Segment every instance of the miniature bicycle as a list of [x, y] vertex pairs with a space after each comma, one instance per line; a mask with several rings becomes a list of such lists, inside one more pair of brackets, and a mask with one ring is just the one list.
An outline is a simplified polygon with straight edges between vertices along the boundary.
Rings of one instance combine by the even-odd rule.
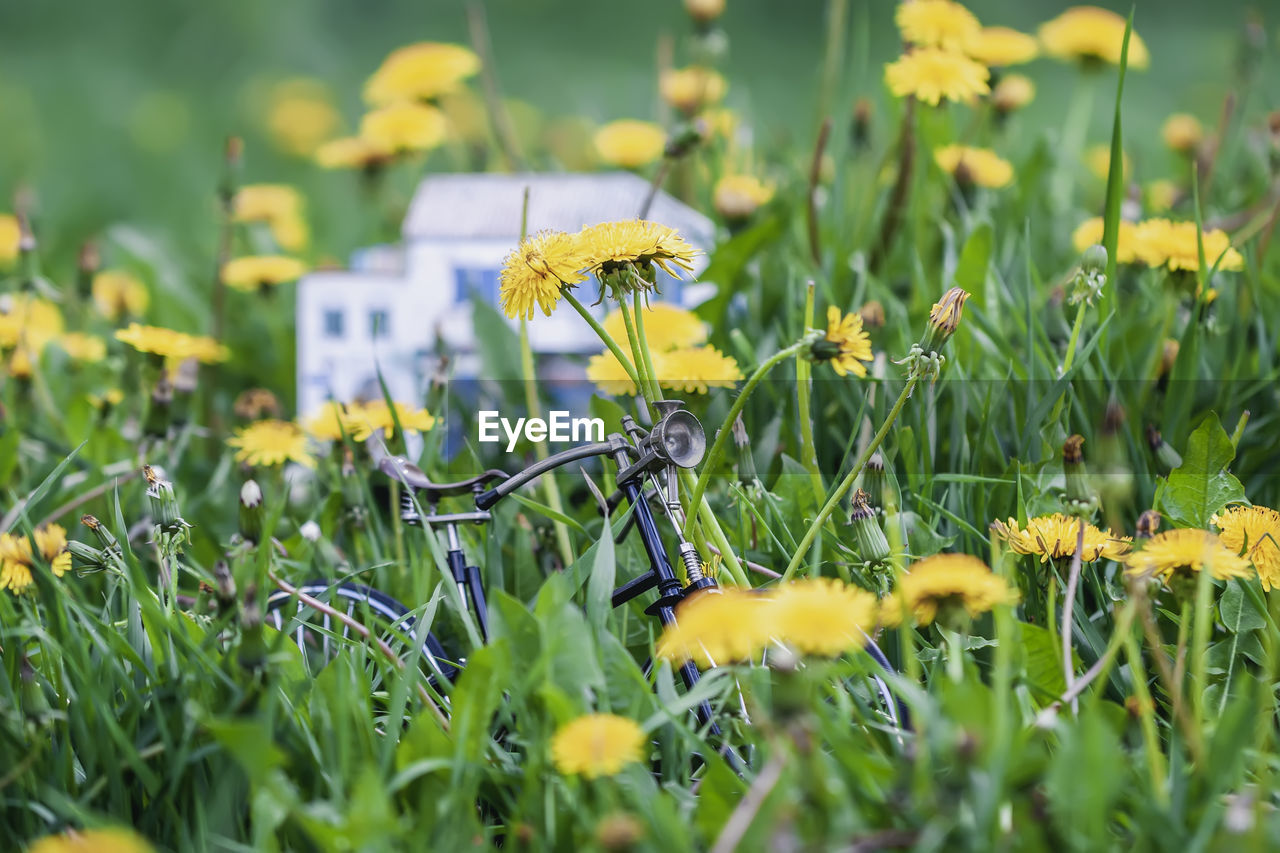
[[[494, 468], [455, 483], [435, 483], [405, 457], [385, 456], [378, 461], [380, 470], [403, 487], [400, 513], [406, 523], [445, 530], [448, 569], [485, 642], [489, 637], [489, 617], [484, 585], [478, 567], [469, 564], [458, 534], [459, 524], [491, 522], [491, 509], [503, 498], [547, 472], [591, 457], [608, 457], [617, 467], [618, 491], [606, 501], [612, 511], [625, 500], [632, 512], [616, 538], [620, 543], [633, 527], [638, 530], [650, 569], [614, 590], [610, 601], [615, 609], [656, 588], [657, 598], [644, 610], [665, 626], [675, 623], [677, 606], [692, 594], [715, 591], [719, 584], [703, 572], [699, 551], [683, 537], [683, 513], [678, 486], [678, 469], [698, 466], [706, 450], [706, 434], [695, 416], [676, 400], [657, 401], [658, 421], [647, 431], [627, 415], [622, 420], [623, 433], [610, 434], [603, 442], [584, 444], [549, 456], [512, 476]], [[343, 644], [335, 642], [334, 610], [346, 611], [340, 633], [348, 635], [351, 620], [356, 618], [379, 638], [393, 638], [400, 648], [417, 655], [431, 681], [454, 680], [465, 660], [451, 661], [433, 632], [421, 636], [409, 607], [370, 587], [349, 581], [312, 580], [295, 588], [284, 585], [269, 596], [266, 610], [279, 631], [289, 631], [308, 663], [325, 664]], [[678, 536], [676, 549], [687, 579], [682, 583], [671, 565], [650, 501], [655, 497]], [[895, 726], [909, 726], [906, 710], [878, 675], [872, 675], [888, 716]], [[474, 511], [438, 513], [441, 499], [473, 494]], [[720, 733], [709, 702], [704, 701], [695, 708], [698, 722], [714, 734]], [[678, 669], [686, 689], [692, 689], [702, 674], [691, 660]], [[897, 673], [869, 636], [866, 649], [886, 673]]]

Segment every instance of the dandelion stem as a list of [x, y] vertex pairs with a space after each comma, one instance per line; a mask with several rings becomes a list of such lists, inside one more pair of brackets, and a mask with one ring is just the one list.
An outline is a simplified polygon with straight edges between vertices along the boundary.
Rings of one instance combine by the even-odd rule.
[[[660, 394], [657, 377], [649, 347], [645, 327], [643, 293], [638, 287], [633, 294], [634, 318], [636, 325], [636, 332], [639, 345], [639, 354], [644, 364], [644, 371], [648, 375], [655, 394]], [[655, 396], [654, 400], [661, 398]]]
[[[825, 489], [817, 460], [813, 431], [813, 421], [811, 407], [812, 362], [799, 353], [796, 357], [797, 397], [801, 443], [800, 462], [808, 470], [815, 498], [820, 503], [825, 493]], [[812, 280], [807, 283], [803, 328], [807, 330], [813, 327], [815, 306], [815, 284]], [[829, 128], [829, 122], [823, 127]]]
[[624, 321], [632, 354], [633, 362], [638, 372], [637, 392], [645, 398], [647, 405], [661, 398], [656, 389], [656, 383], [646, 369], [631, 311], [624, 299], [619, 299], [619, 305]]
[[830, 494], [826, 502], [813, 520], [783, 573], [783, 581], [790, 580], [795, 574], [821, 530], [826, 521], [857, 478], [862, 472], [871, 456], [880, 446], [900, 414], [918, 381], [918, 376], [912, 375], [907, 381], [902, 391], [881, 427], [860, 455], [852, 469]]
[[[1075, 597], [1081, 573], [1085, 530], [1085, 521], [1082, 517], [1079, 521], [1079, 527], [1076, 546], [1071, 563], [1063, 608], [1061, 637], [1062, 645], [1064, 682], [1068, 694], [1071, 694], [1075, 679], [1072, 653], [1073, 613]], [[1073, 695], [1071, 706], [1073, 711], [1078, 711], [1078, 704]]]
[[589, 325], [623, 367], [634, 384], [639, 388], [640, 382], [638, 375], [628, 356], [624, 354], [617, 342], [602, 326], [590, 312], [588, 308], [580, 302], [568, 287], [562, 287], [561, 295], [580, 315]]
[[1087, 304], [1083, 299], [1079, 305], [1063, 362], [1059, 375], [1065, 375], [1072, 366], [1083, 324]]
[[[809, 340], [805, 338], [789, 347], [779, 351], [757, 367], [734, 402], [724, 422], [703, 462], [701, 471], [690, 498], [691, 506], [699, 505], [716, 464], [723, 453], [732, 432], [732, 425], [741, 413], [748, 398], [766, 374], [774, 367], [810, 345]], [[686, 520], [686, 536], [692, 534], [693, 518]]]

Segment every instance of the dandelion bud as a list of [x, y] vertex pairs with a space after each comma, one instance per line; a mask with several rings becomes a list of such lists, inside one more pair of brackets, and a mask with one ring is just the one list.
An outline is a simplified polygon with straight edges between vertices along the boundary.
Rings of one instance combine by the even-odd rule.
[[67, 547], [73, 559], [73, 568], [82, 573], [87, 572], [102, 571], [108, 567], [107, 556], [102, 550], [76, 540], [72, 540], [67, 543]]
[[1167, 471], [1181, 467], [1182, 459], [1179, 453], [1171, 446], [1164, 442], [1160, 431], [1153, 425], [1147, 425], [1146, 434], [1148, 445], [1155, 457]]
[[920, 343], [921, 350], [926, 354], [938, 354], [959, 326], [964, 305], [970, 294], [960, 287], [953, 287], [931, 308], [926, 332]]
[[1004, 115], [1025, 107], [1035, 98], [1035, 84], [1027, 77], [1020, 74], [1010, 74], [1003, 77], [992, 92], [991, 99], [994, 106], [999, 114]]
[[120, 550], [118, 541], [102, 522], [93, 515], [86, 514], [81, 517], [81, 523], [93, 533], [104, 550], [118, 554]]
[[1166, 377], [1171, 373], [1177, 358], [1180, 348], [1179, 342], [1175, 339], [1166, 339], [1163, 344], [1157, 376], [1162, 379]]
[[870, 505], [867, 493], [858, 488], [853, 497], [850, 523], [853, 529], [854, 543], [854, 551], [861, 560], [872, 565], [879, 564], [889, 557], [890, 549], [886, 536], [878, 521], [875, 509]]
[[723, 14], [726, 4], [726, 0], [684, 0], [684, 5], [687, 12], [696, 22], [706, 23], [716, 19]]
[[861, 150], [867, 148], [870, 142], [871, 122], [871, 105], [869, 100], [864, 97], [858, 99], [854, 106], [852, 122], [850, 132], [852, 146], [856, 150]]
[[633, 849], [644, 837], [646, 833], [645, 824], [632, 815], [621, 811], [602, 817], [596, 828], [596, 838], [601, 848], [607, 851], [624, 851]]
[[143, 467], [143, 473], [148, 487], [146, 493], [153, 517], [158, 525], [165, 531], [186, 526], [186, 521], [182, 519], [174, 490], [170, 482], [162, 478], [156, 468], [148, 465]]
[[1073, 280], [1068, 302], [1073, 305], [1078, 304], [1082, 301], [1090, 305], [1100, 294], [1107, 281], [1106, 271], [1108, 259], [1107, 250], [1101, 244], [1090, 245], [1082, 254], [1080, 268]]
[[753, 484], [759, 476], [755, 466], [752, 452], [750, 438], [740, 415], [734, 421], [731, 426], [734, 445], [738, 452], [738, 477], [740, 482], [744, 484]]
[[1148, 509], [1139, 516], [1136, 527], [1136, 537], [1139, 539], [1149, 539], [1158, 532], [1162, 522], [1162, 517], [1160, 513], [1153, 509]]
[[1107, 266], [1108, 256], [1106, 248], [1098, 243], [1088, 247], [1081, 256], [1081, 268], [1088, 274], [1095, 274], [1105, 272]]
[[[885, 470], [884, 459], [878, 449], [869, 459], [862, 475], [859, 490], [866, 495], [867, 504], [874, 510], [879, 511], [887, 505], [886, 497], [892, 499], [892, 494], [886, 496], [886, 491], [890, 489]], [[895, 505], [897, 500], [889, 500]]]
[[256, 544], [261, 541], [263, 530], [263, 495], [261, 489], [255, 480], [250, 479], [245, 482], [240, 490], [239, 501], [239, 531], [241, 536], [247, 543]]
[[885, 312], [882, 303], [876, 300], [872, 300], [865, 303], [862, 307], [858, 309], [858, 313], [862, 320], [864, 328], [882, 328], [885, 324]]
[[227, 614], [236, 604], [236, 586], [234, 578], [226, 562], [219, 559], [214, 566], [215, 593], [216, 592], [219, 614]]
[[1064, 498], [1067, 505], [1077, 512], [1090, 512], [1097, 506], [1098, 498], [1089, 485], [1086, 467], [1084, 463], [1083, 451], [1084, 437], [1075, 433], [1064, 442], [1062, 454], [1065, 482]]

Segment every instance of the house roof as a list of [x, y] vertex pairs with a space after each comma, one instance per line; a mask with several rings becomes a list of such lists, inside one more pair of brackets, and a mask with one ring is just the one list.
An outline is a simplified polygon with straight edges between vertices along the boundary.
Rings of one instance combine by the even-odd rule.
[[[598, 222], [635, 218], [649, 191], [649, 181], [629, 172], [602, 173], [440, 174], [424, 178], [415, 193], [402, 228], [405, 241], [425, 239], [501, 239], [513, 241], [519, 238], [524, 189], [529, 188], [528, 233], [546, 229], [573, 231]], [[714, 242], [714, 226], [711, 220], [664, 192], [658, 191], [647, 218], [675, 228], [692, 243], [708, 249]]]

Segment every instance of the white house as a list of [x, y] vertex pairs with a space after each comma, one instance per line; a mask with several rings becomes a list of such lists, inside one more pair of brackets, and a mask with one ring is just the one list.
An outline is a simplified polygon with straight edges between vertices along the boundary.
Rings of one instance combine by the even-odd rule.
[[[378, 371], [396, 399], [419, 400], [442, 349], [452, 355], [454, 377], [475, 376], [478, 369], [472, 313], [474, 297], [497, 305], [499, 272], [506, 256], [519, 242], [524, 191], [529, 189], [528, 232], [549, 229], [573, 231], [599, 222], [635, 218], [649, 191], [649, 183], [631, 172], [591, 174], [444, 174], [427, 177], [418, 187], [402, 227], [402, 246], [376, 246], [354, 253], [348, 270], [316, 270], [299, 281], [296, 308], [298, 407], [301, 414], [316, 411], [328, 398], [345, 401], [380, 397]], [[603, 347], [579, 314], [566, 306], [547, 317], [538, 312], [529, 324], [531, 348], [541, 354], [598, 353]], [[647, 218], [675, 228], [701, 252], [695, 274], [705, 266], [705, 253], [713, 246], [714, 226], [710, 220], [664, 192], [657, 193]], [[708, 297], [712, 286], [659, 278], [662, 300], [693, 306]], [[578, 286], [584, 305], [596, 301], [598, 284], [590, 280]]]

